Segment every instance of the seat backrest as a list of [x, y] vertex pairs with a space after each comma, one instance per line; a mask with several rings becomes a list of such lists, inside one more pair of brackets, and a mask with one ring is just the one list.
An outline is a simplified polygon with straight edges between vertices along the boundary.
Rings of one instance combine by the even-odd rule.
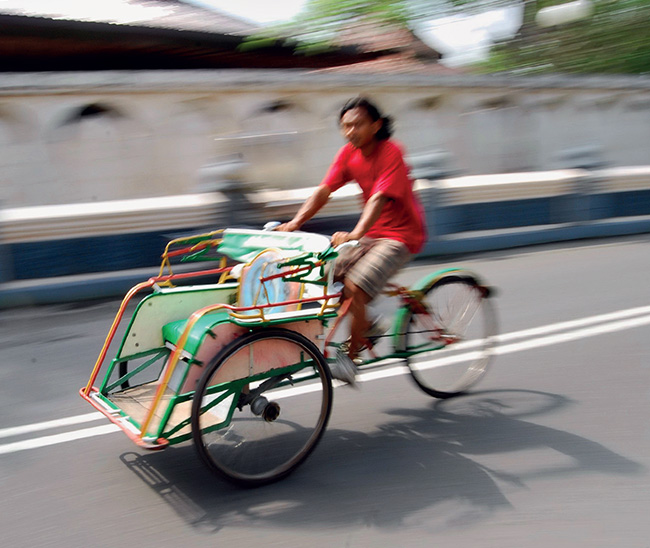
[[268, 249], [280, 250], [290, 256], [306, 253], [318, 254], [328, 249], [330, 245], [329, 238], [319, 234], [300, 232], [283, 232], [242, 229], [229, 229], [223, 231], [222, 240], [218, 247], [218, 251], [236, 261], [245, 263], [251, 261], [260, 253]]
[[[238, 307], [246, 307], [285, 302], [299, 299], [303, 290], [301, 283], [284, 281], [281, 276], [262, 282], [261, 279], [283, 272], [291, 272], [289, 267], [277, 267], [283, 262], [287, 260], [280, 250], [268, 249], [260, 253], [244, 267], [241, 274], [238, 295]], [[264, 309], [264, 315], [295, 310], [299, 307], [294, 304], [269, 307]], [[249, 315], [259, 315], [257, 310], [237, 312], [238, 314]]]

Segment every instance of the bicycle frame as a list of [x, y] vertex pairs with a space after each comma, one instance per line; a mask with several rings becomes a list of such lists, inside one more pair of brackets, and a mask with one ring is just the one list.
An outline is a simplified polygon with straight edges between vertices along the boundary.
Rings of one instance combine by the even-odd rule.
[[[438, 349], [455, 342], [455, 337], [445, 334], [444, 329], [436, 320], [432, 314], [423, 303], [423, 293], [417, 289], [410, 289], [394, 283], [388, 283], [381, 294], [391, 298], [398, 298], [400, 302], [399, 312], [393, 325], [392, 333], [377, 337], [377, 339], [389, 337], [393, 338], [392, 353], [377, 355], [374, 351], [374, 341], [365, 339], [364, 347], [371, 357], [363, 360], [359, 367], [376, 363], [384, 360], [395, 359], [404, 359], [416, 354]], [[418, 314], [420, 320], [426, 323], [426, 331], [431, 334], [429, 338], [433, 346], [424, 346], [417, 351], [410, 351], [400, 348], [399, 341], [404, 334], [404, 318], [411, 313]], [[346, 300], [334, 325], [327, 336], [323, 353], [327, 359], [331, 359], [329, 355], [329, 347], [338, 347], [339, 345], [332, 342], [334, 335], [348, 311], [350, 302]], [[449, 269], [435, 274], [431, 279], [435, 279], [444, 273], [453, 272], [458, 269]]]

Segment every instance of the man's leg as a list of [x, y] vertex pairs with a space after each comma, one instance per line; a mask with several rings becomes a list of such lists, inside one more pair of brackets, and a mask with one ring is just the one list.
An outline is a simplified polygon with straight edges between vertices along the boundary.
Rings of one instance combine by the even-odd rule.
[[362, 240], [362, 250], [357, 250], [356, 262], [347, 266], [343, 280], [344, 284], [344, 299], [349, 299], [351, 319], [349, 356], [354, 359], [364, 343], [366, 334], [370, 323], [367, 318], [366, 307], [376, 296], [390, 278], [407, 262], [410, 257], [408, 250], [404, 244], [390, 240]]
[[[344, 282], [343, 300], [344, 306], [349, 304], [350, 322], [350, 341], [348, 356], [337, 352], [337, 361], [332, 371], [333, 377], [355, 385], [356, 367], [353, 361], [362, 347], [369, 324], [366, 314], [366, 306], [383, 287], [388, 279], [399, 270], [401, 266], [407, 262], [410, 256], [405, 245], [391, 240], [374, 240], [362, 237], [359, 248], [355, 248], [342, 260], [338, 259], [335, 265], [334, 280]], [[340, 355], [346, 359], [339, 359]]]
[[369, 327], [369, 323], [366, 316], [366, 306], [373, 298], [348, 278], [344, 283], [345, 287], [344, 294], [344, 298], [350, 300], [350, 305], [349, 312], [351, 316], [350, 329], [350, 342], [348, 354], [351, 359], [354, 359], [362, 346], [364, 342], [364, 335]]

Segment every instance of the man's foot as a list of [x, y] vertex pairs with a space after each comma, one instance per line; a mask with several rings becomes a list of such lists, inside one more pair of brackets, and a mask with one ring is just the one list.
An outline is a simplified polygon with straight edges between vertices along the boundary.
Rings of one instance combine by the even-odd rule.
[[[364, 334], [364, 338], [368, 340], [370, 344], [374, 346], [378, 339], [388, 331], [388, 326], [382, 316], [378, 316], [372, 320], [368, 328]], [[349, 352], [350, 342], [350, 336], [349, 338], [340, 345], [340, 350], [345, 353]], [[363, 344], [359, 351], [360, 352], [368, 349], [368, 345]]]
[[358, 370], [357, 367], [350, 357], [339, 349], [336, 353], [335, 362], [330, 364], [330, 370], [333, 378], [347, 383], [356, 388], [356, 375]]

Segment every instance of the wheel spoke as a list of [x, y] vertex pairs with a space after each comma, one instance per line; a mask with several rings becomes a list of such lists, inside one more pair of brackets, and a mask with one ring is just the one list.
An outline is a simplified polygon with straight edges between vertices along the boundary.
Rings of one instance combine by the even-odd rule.
[[484, 375], [489, 361], [496, 327], [492, 307], [474, 279], [468, 276], [448, 275], [438, 280], [425, 290], [421, 306], [428, 313], [412, 313], [405, 322], [405, 349], [409, 367], [414, 380], [427, 393], [435, 397], [449, 397], [468, 389]]
[[[309, 340], [294, 332], [277, 329], [270, 329], [248, 335], [233, 343], [220, 354], [207, 369], [197, 389], [193, 406], [192, 419], [193, 434], [199, 453], [206, 464], [214, 471], [234, 482], [249, 485], [264, 484], [284, 477], [302, 462], [316, 445], [327, 423], [331, 404], [331, 379], [324, 359], [316, 347]], [[231, 383], [239, 386], [237, 391], [233, 390], [227, 417], [216, 418], [208, 410], [215, 404], [211, 401], [213, 388], [230, 375], [236, 375], [241, 370], [243, 377]]]

